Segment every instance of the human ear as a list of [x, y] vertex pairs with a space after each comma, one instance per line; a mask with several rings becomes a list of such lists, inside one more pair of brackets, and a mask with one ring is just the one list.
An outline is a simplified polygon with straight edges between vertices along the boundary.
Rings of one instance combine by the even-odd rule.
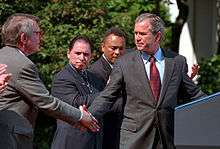
[[28, 38], [26, 34], [25, 33], [21, 33], [19, 36], [19, 41], [24, 44], [27, 42]]
[[105, 46], [103, 42], [101, 44], [101, 50], [104, 54], [104, 47], [105, 49], [104, 45]]
[[69, 60], [70, 56], [70, 50], [68, 48], [67, 53], [67, 57]]
[[162, 35], [160, 31], [158, 32], [157, 32], [155, 37], [155, 41], [160, 42]]

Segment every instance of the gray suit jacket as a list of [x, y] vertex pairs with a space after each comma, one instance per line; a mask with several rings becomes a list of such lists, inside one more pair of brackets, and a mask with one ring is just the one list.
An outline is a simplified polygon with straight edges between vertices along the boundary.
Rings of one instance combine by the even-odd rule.
[[158, 102], [155, 101], [152, 93], [141, 55], [140, 51], [134, 51], [123, 56], [117, 61], [110, 76], [110, 82], [102, 93], [94, 101], [89, 110], [98, 117], [101, 117], [105, 112], [109, 110], [122, 90], [125, 104], [120, 136], [120, 149], [153, 149], [157, 147], [155, 145], [159, 144], [159, 148], [168, 149], [174, 149], [173, 136], [174, 132], [174, 109], [177, 104], [177, 94], [184, 88], [191, 99], [195, 99], [205, 95], [190, 79], [187, 74], [187, 66], [185, 58], [172, 52], [164, 52], [165, 60], [165, 66], [164, 79], [162, 82], [162, 87], [160, 97]]
[[[0, 63], [7, 64], [7, 71], [12, 74], [12, 78], [9, 81], [9, 83], [6, 89], [0, 96], [0, 111], [13, 111], [15, 116], [15, 117], [20, 116], [23, 121], [18, 126], [16, 119], [14, 121], [10, 114], [10, 123], [4, 122], [7, 123], [2, 125], [10, 125], [11, 130], [9, 131], [19, 130], [19, 134], [28, 136], [32, 133], [38, 109], [45, 111], [45, 113], [54, 117], [68, 122], [69, 123], [73, 124], [79, 120], [81, 114], [79, 110], [56, 98], [52, 96], [50, 96], [48, 91], [42, 82], [39, 77], [38, 70], [34, 64], [23, 54], [16, 48], [7, 46], [0, 49]], [[0, 115], [3, 116], [1, 119], [7, 119], [7, 115]]]

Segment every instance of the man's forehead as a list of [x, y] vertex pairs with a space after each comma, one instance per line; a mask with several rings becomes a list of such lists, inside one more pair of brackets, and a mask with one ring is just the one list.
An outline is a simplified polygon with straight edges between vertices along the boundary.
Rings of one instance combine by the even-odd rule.
[[124, 38], [116, 35], [114, 34], [110, 34], [107, 38], [107, 40], [115, 41], [120, 40], [124, 40]]
[[77, 40], [74, 44], [74, 45], [71, 50], [75, 51], [76, 52], [82, 52], [83, 51], [89, 53], [91, 52], [91, 48], [89, 43], [83, 40]]
[[138, 22], [135, 23], [135, 26], [151, 26], [151, 20], [149, 19], [145, 19], [145, 20]]

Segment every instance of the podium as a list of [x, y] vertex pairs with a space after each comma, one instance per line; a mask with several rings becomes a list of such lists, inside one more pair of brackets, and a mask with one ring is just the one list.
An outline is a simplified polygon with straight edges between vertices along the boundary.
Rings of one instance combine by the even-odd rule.
[[175, 108], [175, 113], [174, 136], [174, 142], [176, 146], [177, 149], [220, 149], [220, 92], [213, 94], [204, 98], [196, 100], [192, 102], [179, 106]]

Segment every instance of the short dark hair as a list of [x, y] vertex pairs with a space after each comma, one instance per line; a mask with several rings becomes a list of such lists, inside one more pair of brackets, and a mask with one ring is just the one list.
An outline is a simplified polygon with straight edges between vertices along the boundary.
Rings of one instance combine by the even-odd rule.
[[90, 47], [92, 52], [93, 46], [91, 41], [87, 36], [79, 35], [75, 37], [70, 41], [69, 46], [69, 50], [70, 52], [76, 42], [80, 40], [84, 41], [90, 45]]
[[112, 27], [106, 31], [104, 36], [102, 42], [105, 42], [106, 38], [110, 35], [112, 34], [123, 38], [126, 40], [125, 34], [120, 28], [116, 27]]
[[23, 32], [28, 35], [28, 36], [32, 34], [33, 27], [32, 22], [35, 21], [38, 25], [39, 23], [39, 18], [35, 16], [28, 14], [20, 13], [16, 13], [8, 17], [4, 24], [3, 24], [1, 33], [2, 39], [3, 44], [5, 45], [9, 45], [16, 46], [17, 42], [18, 42], [18, 38], [20, 33]]

